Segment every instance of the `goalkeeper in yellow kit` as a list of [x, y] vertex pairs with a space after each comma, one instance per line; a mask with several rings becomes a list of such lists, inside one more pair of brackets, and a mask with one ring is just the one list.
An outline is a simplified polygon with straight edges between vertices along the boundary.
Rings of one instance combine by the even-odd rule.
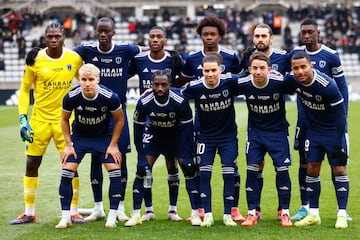
[[[38, 170], [47, 147], [52, 138], [60, 154], [65, 146], [65, 142], [60, 125], [62, 109], [62, 102], [63, 98], [72, 87], [72, 82], [82, 64], [82, 59], [78, 54], [68, 49], [63, 47], [65, 38], [63, 27], [59, 24], [55, 23], [51, 23], [45, 30], [46, 48], [39, 51], [34, 63], [25, 66], [25, 70], [20, 89], [18, 108], [20, 124], [20, 134], [23, 141], [26, 141], [26, 153], [27, 157], [26, 166], [26, 170], [24, 178], [24, 190], [25, 212], [16, 219], [10, 222], [11, 225], [17, 224], [32, 223], [36, 222], [35, 207], [35, 202], [39, 183]], [[72, 220], [79, 223], [84, 222], [81, 215], [77, 213], [79, 178], [74, 178], [73, 182], [74, 194], [72, 204]], [[34, 103], [30, 122], [27, 120], [27, 115], [30, 103], [30, 92], [32, 85], [34, 88]]]

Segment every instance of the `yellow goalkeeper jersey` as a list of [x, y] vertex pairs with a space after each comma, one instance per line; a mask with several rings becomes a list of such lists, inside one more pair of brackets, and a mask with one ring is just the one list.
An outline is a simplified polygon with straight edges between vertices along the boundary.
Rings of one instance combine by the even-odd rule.
[[56, 59], [49, 57], [46, 53], [46, 48], [39, 51], [33, 66], [26, 65], [20, 89], [18, 107], [19, 114], [27, 114], [30, 101], [30, 90], [33, 84], [34, 88], [34, 104], [32, 112], [32, 118], [39, 121], [54, 123], [59, 123], [61, 118], [63, 98], [72, 87], [72, 81], [74, 77], [78, 77], [77, 73], [83, 62], [81, 57], [75, 52], [66, 48], [63, 48], [63, 52], [61, 57]]

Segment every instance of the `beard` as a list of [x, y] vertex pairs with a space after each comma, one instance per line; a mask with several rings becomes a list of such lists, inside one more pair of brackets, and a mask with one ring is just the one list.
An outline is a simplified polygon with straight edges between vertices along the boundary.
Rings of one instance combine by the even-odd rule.
[[258, 47], [257, 45], [256, 48], [258, 51], [267, 52], [265, 51], [269, 50], [270, 46]]

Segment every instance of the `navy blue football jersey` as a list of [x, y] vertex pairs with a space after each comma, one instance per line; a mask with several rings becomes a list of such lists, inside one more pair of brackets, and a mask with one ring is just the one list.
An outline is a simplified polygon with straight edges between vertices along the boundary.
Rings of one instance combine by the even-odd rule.
[[[181, 73], [184, 77], [191, 79], [198, 79], [203, 76], [202, 69], [202, 61], [205, 55], [204, 50], [199, 50], [201, 51], [191, 52], [185, 61], [185, 65]], [[237, 55], [233, 50], [224, 48], [220, 46], [219, 48], [219, 52], [218, 52], [222, 57], [223, 58], [222, 62], [222, 66], [223, 70], [222, 73], [228, 73], [226, 72], [236, 73], [234, 74], [240, 73], [241, 69], [238, 56]]]
[[63, 99], [63, 111], [70, 112], [74, 111], [75, 117], [72, 126], [72, 135], [76, 137], [85, 137], [100, 138], [112, 135], [114, 123], [111, 113], [116, 111], [122, 107], [118, 95], [104, 86], [98, 85], [97, 93], [95, 97], [91, 99], [85, 97], [82, 93], [82, 88], [78, 86], [71, 90]]
[[106, 86], [111, 89], [116, 93], [117, 93], [123, 105], [126, 103], [126, 98], [128, 75], [129, 64], [131, 59], [137, 54], [141, 52], [141, 48], [139, 46], [126, 43], [113, 44], [112, 48], [107, 52], [101, 51], [98, 45], [98, 41], [93, 43], [87, 43], [80, 46], [74, 49], [82, 58], [85, 63], [92, 63], [100, 69], [100, 83]]
[[[270, 56], [269, 54], [270, 64], [272, 69], [277, 71], [283, 74], [285, 74], [288, 69], [288, 60], [286, 51], [282, 50], [275, 49], [271, 49]], [[248, 59], [243, 59], [241, 63], [241, 67], [245, 70], [247, 70], [250, 65], [250, 60]]]
[[267, 83], [263, 86], [260, 87], [255, 85], [253, 81], [253, 76], [249, 75], [238, 80], [239, 88], [239, 93], [244, 95], [245, 97], [248, 110], [248, 132], [253, 131], [262, 134], [262, 135], [282, 131], [287, 132], [289, 124], [286, 119], [285, 99], [284, 95], [291, 92], [284, 79], [283, 75], [279, 74], [270, 73], [268, 75]]
[[314, 76], [313, 80], [309, 85], [305, 85], [295, 79], [295, 77], [291, 74], [286, 75], [286, 78], [291, 81], [296, 92], [303, 110], [307, 123], [308, 130], [318, 135], [322, 135], [338, 133], [340, 134], [339, 138], [342, 138], [344, 135], [346, 120], [345, 108], [343, 103], [344, 99], [336, 83], [333, 79], [319, 71], [314, 69]]
[[181, 74], [176, 72], [173, 67], [173, 62], [172, 57], [170, 53], [166, 51], [164, 57], [161, 59], [153, 59], [150, 55], [150, 51], [145, 51], [135, 56], [130, 65], [129, 75], [138, 74], [139, 78], [139, 83], [140, 93], [143, 93], [147, 89], [152, 88], [151, 81], [152, 76], [155, 71], [160, 70], [165, 70], [171, 75], [173, 80], [176, 75]]
[[290, 59], [295, 53], [299, 51], [303, 51], [307, 53], [311, 58], [311, 62], [314, 66], [314, 68], [324, 73], [335, 80], [342, 95], [344, 99], [345, 108], [347, 113], [348, 105], [348, 89], [344, 73], [341, 62], [340, 57], [337, 51], [330, 48], [322, 44], [319, 50], [312, 52], [308, 51], [305, 46], [296, 47], [287, 55]]
[[235, 120], [234, 97], [237, 93], [237, 84], [238, 75], [234, 75], [230, 73], [225, 74], [221, 74], [219, 84], [213, 88], [209, 88], [205, 85], [203, 77], [197, 80], [189, 82], [182, 91], [185, 97], [190, 99], [194, 99], [197, 116], [195, 119], [196, 130], [197, 130], [196, 134], [199, 141], [213, 142], [225, 140], [237, 137], [237, 126]]
[[153, 91], [152, 91], [139, 98], [134, 114], [134, 128], [142, 128], [146, 127], [148, 130], [154, 134], [159, 134], [165, 137], [171, 137], [177, 135], [181, 126], [189, 124], [192, 125], [192, 111], [187, 100], [185, 98], [177, 89], [170, 89], [169, 94], [168, 100], [164, 103], [159, 103], [156, 99]]

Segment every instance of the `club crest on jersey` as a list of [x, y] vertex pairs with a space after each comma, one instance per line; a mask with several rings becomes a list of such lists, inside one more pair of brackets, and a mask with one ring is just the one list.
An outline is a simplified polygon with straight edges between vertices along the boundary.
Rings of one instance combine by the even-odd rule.
[[278, 100], [280, 95], [278, 94], [280, 93], [277, 93], [273, 94], [273, 99], [277, 101]]
[[133, 115], [133, 119], [137, 120], [139, 115], [139, 113], [136, 109]]
[[108, 111], [107, 110], [107, 108], [108, 107], [105, 106], [101, 107], [101, 111], [104, 112]]
[[173, 119], [176, 117], [176, 113], [174, 112], [169, 112], [169, 116], [172, 120]]
[[122, 61], [122, 57], [116, 57], [115, 61], [117, 64], [121, 64]]
[[226, 68], [227, 67], [223, 64], [221, 64], [222, 73], [223, 72], [224, 72]]
[[70, 71], [72, 70], [72, 65], [71, 64], [67, 64], [67, 70]]
[[317, 102], [321, 102], [322, 100], [322, 96], [318, 95], [315, 95], [315, 98]]
[[319, 62], [319, 67], [324, 68], [326, 65], [326, 61], [322, 60], [320, 61]]
[[222, 95], [225, 97], [228, 97], [229, 95], [229, 91], [227, 89], [222, 91]]
[[271, 66], [273, 70], [277, 70], [278, 72], [279, 66], [278, 68], [278, 64], [272, 64], [272, 66]]
[[165, 70], [167, 74], [171, 75], [172, 71], [171, 68], [166, 68]]

